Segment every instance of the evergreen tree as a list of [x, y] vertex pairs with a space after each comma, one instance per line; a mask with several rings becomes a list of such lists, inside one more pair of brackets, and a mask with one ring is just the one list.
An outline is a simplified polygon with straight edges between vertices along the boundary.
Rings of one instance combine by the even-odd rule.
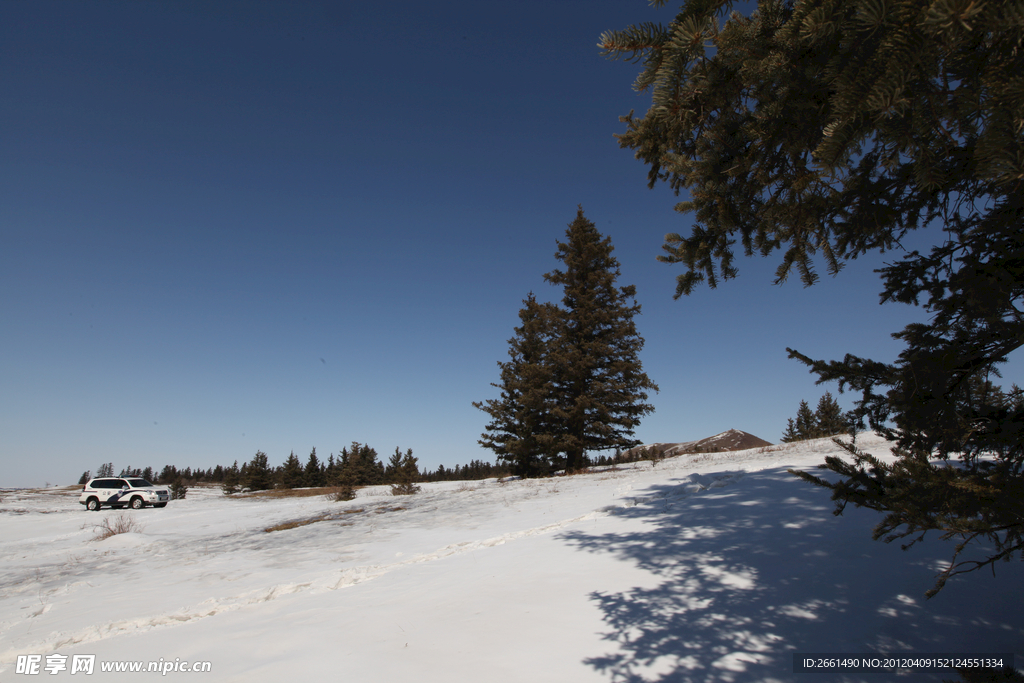
[[819, 401], [814, 417], [818, 436], [833, 436], [847, 432], [850, 427], [848, 419], [830, 392], [826, 392]]
[[619, 288], [614, 285], [620, 274], [618, 261], [612, 255], [613, 248], [610, 238], [602, 236], [580, 207], [575, 218], [566, 230], [566, 243], [559, 242], [556, 257], [566, 268], [545, 274], [546, 282], [563, 286], [562, 313], [556, 320], [548, 361], [554, 373], [556, 389], [551, 414], [557, 424], [554, 430], [555, 450], [565, 453], [567, 471], [578, 470], [584, 465], [586, 451], [636, 446], [641, 442], [632, 437], [641, 417], [653, 411], [653, 406], [644, 402], [658, 387], [644, 374], [638, 354], [645, 342], [636, 330], [633, 318], [642, 309], [635, 301], [635, 287], [631, 285]]
[[342, 450], [342, 462], [340, 468], [340, 480], [353, 486], [365, 486], [383, 483], [384, 477], [384, 467], [378, 460], [377, 452], [367, 445], [353, 442], [350, 448]]
[[[945, 232], [928, 253], [913, 251], [882, 269], [882, 301], [922, 305], [930, 316], [927, 324], [911, 324], [893, 336], [906, 345], [894, 364], [847, 355], [842, 361], [819, 361], [788, 349], [820, 378], [860, 392], [855, 415], [897, 443], [897, 461], [888, 465], [853, 449], [854, 463], [828, 458], [825, 466], [843, 476], [836, 484], [801, 472], [796, 475], [832, 490], [838, 514], [848, 502], [886, 512], [875, 538], [923, 537], [930, 529], [949, 537], [987, 540], [994, 548], [985, 560], [957, 563], [962, 544], [935, 591], [949, 575], [986, 566], [1024, 551], [1024, 412], [982, 404], [986, 427], [979, 429], [977, 409], [963, 410], [971, 378], [985, 375], [1024, 344], [1024, 320], [1019, 307], [1024, 294], [1024, 113], [1019, 76], [1024, 72], [1024, 26], [1019, 2], [963, 3], [945, 0], [760, 1], [752, 15], [721, 20], [734, 4], [725, 0], [687, 0], [670, 26], [646, 24], [601, 36], [605, 53], [644, 61], [636, 88], [652, 90], [653, 104], [642, 120], [629, 115], [620, 142], [650, 166], [649, 184], [663, 180], [691, 197], [676, 209], [694, 213], [697, 222], [689, 236], [668, 235], [661, 260], [686, 266], [678, 281], [677, 297], [705, 281], [712, 287], [736, 275], [732, 245], [737, 234], [747, 255], [785, 249], [775, 279], [783, 282], [795, 267], [807, 286], [817, 280], [812, 258], [819, 253], [833, 275], [848, 258], [896, 247], [909, 231], [937, 223]], [[929, 462], [933, 456], [961, 459], [959, 468]], [[987, 449], [998, 454], [994, 463], [977, 457]]]
[[283, 466], [281, 474], [281, 484], [283, 488], [291, 489], [303, 486], [304, 472], [301, 464], [297, 456], [292, 451]]
[[252, 491], [266, 490], [273, 487], [273, 473], [268, 464], [267, 455], [261, 451], [257, 451], [252, 460], [247, 465], [242, 480], [243, 487]]
[[802, 400], [799, 405], [795, 421], [796, 431], [801, 440], [815, 438], [819, 436], [815, 416], [806, 400]]
[[352, 500], [355, 496], [356, 476], [355, 469], [352, 462], [352, 456], [347, 448], [343, 448], [336, 464], [335, 474], [331, 484], [335, 489], [333, 499], [338, 502]]
[[222, 489], [226, 495], [230, 495], [239, 492], [241, 488], [241, 475], [237, 460], [235, 460], [232, 466], [224, 470], [224, 474], [222, 482]]
[[408, 449], [403, 456], [396, 446], [396, 450], [389, 463], [393, 473], [391, 478], [392, 484], [391, 489], [392, 495], [411, 495], [417, 493], [421, 488], [415, 484], [421, 479], [416, 458], [412, 454], [412, 449]]
[[796, 418], [788, 419], [787, 427], [780, 441], [791, 442], [840, 434], [849, 431], [851, 424], [851, 417], [842, 411], [839, 405], [830, 392], [826, 392], [819, 400], [816, 411], [812, 412], [807, 401], [801, 401], [798, 410]]
[[394, 483], [401, 468], [403, 455], [399, 447], [396, 447], [394, 454], [390, 457], [387, 465], [385, 469], [385, 480], [389, 483]]
[[169, 489], [171, 500], [185, 499], [188, 491], [188, 486], [186, 486], [182, 479], [179, 479], [170, 484]]
[[514, 473], [529, 476], [536, 473], [543, 456], [551, 459], [564, 453], [564, 467], [572, 472], [585, 466], [587, 451], [635, 446], [640, 442], [632, 437], [641, 417], [653, 411], [653, 406], [643, 402], [658, 388], [643, 371], [638, 355], [644, 343], [636, 330], [633, 317], [641, 311], [635, 300], [635, 286], [615, 287], [620, 271], [610, 238], [602, 236], [579, 208], [575, 220], [567, 226], [565, 243], [559, 242], [556, 257], [566, 268], [545, 274], [545, 281], [563, 287], [562, 307], [537, 303], [531, 292], [520, 312], [521, 325], [510, 343], [510, 362], [498, 364], [502, 368], [501, 398], [474, 405], [492, 416], [480, 443], [513, 465]]
[[796, 429], [795, 423], [793, 418], [788, 418], [787, 427], [781, 438], [781, 442], [789, 443], [801, 440], [799, 434]]
[[168, 484], [178, 479], [180, 476], [176, 468], [171, 465], [165, 465], [155, 483]]
[[87, 484], [91, 477], [91, 472], [87, 470], [83, 473], [78, 482], [78, 484], [83, 485]]
[[550, 414], [554, 389], [552, 370], [547, 355], [551, 341], [553, 322], [557, 316], [556, 308], [548, 304], [539, 304], [531, 291], [519, 313], [521, 325], [515, 328], [515, 336], [509, 340], [509, 361], [499, 363], [501, 381], [491, 385], [501, 390], [500, 398], [472, 403], [475, 407], [488, 413], [492, 419], [478, 443], [494, 451], [499, 459], [510, 463], [514, 474], [524, 477], [537, 476], [545, 467], [544, 456], [552, 456], [553, 435]]
[[112, 463], [104, 463], [98, 468], [96, 478], [104, 477], [110, 477], [114, 476], [114, 467]]
[[305, 466], [303, 482], [305, 487], [323, 487], [326, 483], [326, 479], [323, 467], [316, 456], [315, 446], [312, 450]]
[[334, 456], [332, 452], [324, 469], [324, 481], [326, 486], [335, 486], [337, 482], [338, 467]]

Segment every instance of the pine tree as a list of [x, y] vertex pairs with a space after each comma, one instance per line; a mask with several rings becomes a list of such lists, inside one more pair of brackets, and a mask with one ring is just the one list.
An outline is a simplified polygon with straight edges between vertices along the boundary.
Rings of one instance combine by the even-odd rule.
[[563, 453], [565, 468], [573, 472], [585, 466], [587, 451], [629, 447], [641, 443], [632, 437], [641, 417], [653, 411], [653, 406], [644, 402], [657, 387], [642, 370], [638, 354], [643, 345], [632, 318], [640, 312], [633, 286], [615, 287], [620, 272], [610, 239], [601, 235], [579, 207], [575, 220], [567, 227], [565, 243], [559, 242], [556, 257], [566, 268], [545, 274], [545, 281], [563, 287], [562, 306], [537, 303], [532, 292], [524, 302], [515, 336], [510, 340], [509, 361], [497, 363], [501, 369], [500, 398], [473, 404], [493, 417], [479, 442], [511, 465], [514, 474], [532, 477]]
[[653, 406], [644, 402], [657, 387], [642, 370], [638, 354], [645, 342], [636, 330], [633, 318], [642, 309], [635, 301], [635, 287], [631, 285], [619, 288], [614, 285], [620, 274], [618, 261], [612, 256], [613, 248], [610, 238], [602, 236], [580, 207], [575, 218], [566, 230], [566, 242], [558, 242], [557, 258], [566, 268], [545, 274], [545, 281], [563, 287], [562, 309], [554, 322], [547, 362], [554, 376], [555, 389], [551, 412], [553, 422], [554, 450], [565, 454], [565, 468], [570, 471], [581, 469], [587, 451], [636, 446], [641, 442], [632, 436], [640, 418], [654, 411]]
[[[882, 301], [921, 305], [929, 315], [928, 323], [912, 324], [892, 336], [906, 345], [894, 364], [847, 355], [840, 361], [815, 360], [787, 348], [824, 381], [857, 391], [856, 418], [896, 442], [897, 463], [879, 466], [868, 456], [825, 461], [843, 480], [834, 483], [802, 472], [796, 475], [832, 490], [838, 514], [848, 502], [888, 513], [875, 538], [923, 537], [927, 531], [988, 541], [993, 549], [986, 559], [953, 565], [942, 576], [974, 570], [1024, 552], [1024, 411], [986, 407], [985, 428], [964, 400], [973, 377], [984, 376], [1024, 344], [1024, 320], [1019, 307], [1024, 294], [1024, 128], [1020, 76], [1024, 71], [1024, 13], [1019, 2], [958, 2], [947, 0], [760, 1], [748, 17], [732, 12], [728, 0], [687, 0], [669, 27], [647, 23], [601, 36], [606, 54], [644, 62], [635, 88], [652, 91], [652, 106], [642, 119], [629, 114], [620, 142], [649, 165], [649, 185], [662, 180], [691, 196], [676, 209], [695, 214], [690, 236], [667, 235], [661, 260], [686, 266], [678, 281], [676, 297], [736, 276], [733, 247], [737, 237], [747, 255], [783, 250], [775, 281], [784, 282], [795, 267], [806, 286], [815, 283], [814, 258], [819, 255], [834, 275], [848, 258], [897, 247], [907, 232], [938, 223], [944, 232], [928, 253], [913, 251], [882, 269]], [[960, 459], [959, 468], [929, 462], [934, 456]], [[999, 454], [993, 463], [978, 456], [987, 451]]]
[[257, 451], [252, 460], [247, 464], [242, 481], [243, 487], [253, 491], [267, 490], [273, 487], [273, 474], [268, 462], [267, 455], [261, 451]]
[[352, 486], [365, 486], [383, 483], [385, 472], [384, 467], [377, 458], [377, 452], [367, 445], [353, 442], [349, 449], [343, 449], [339, 475], [341, 480], [348, 483]]
[[78, 482], [78, 484], [83, 485], [87, 484], [91, 478], [91, 472], [87, 470], [83, 473]]
[[303, 485], [307, 487], [323, 487], [326, 483], [325, 474], [323, 468], [316, 455], [316, 450], [314, 446], [311, 452], [304, 469]]
[[283, 466], [281, 474], [281, 484], [283, 488], [290, 489], [297, 488], [303, 486], [304, 472], [301, 464], [297, 456], [292, 451]]
[[795, 421], [796, 431], [800, 440], [815, 438], [819, 436], [815, 416], [809, 407], [808, 401], [802, 400], [799, 405]]
[[798, 433], [793, 418], [788, 418], [787, 427], [782, 436], [780, 441], [787, 443], [795, 442], [801, 440], [801, 438]]
[[833, 397], [830, 392], [826, 392], [819, 400], [816, 411], [812, 412], [807, 401], [801, 400], [796, 417], [788, 419], [787, 427], [781, 439], [782, 442], [790, 442], [835, 435], [847, 432], [850, 428], [852, 419], [850, 415], [842, 411], [838, 403]]
[[338, 472], [338, 465], [332, 452], [324, 469], [324, 480], [326, 486], [335, 486], [337, 482]]
[[241, 488], [241, 475], [237, 460], [236, 459], [230, 468], [225, 468], [222, 483], [222, 489], [227, 496], [238, 492]]
[[385, 468], [385, 481], [388, 483], [394, 483], [401, 469], [403, 455], [399, 447], [396, 447], [395, 451], [390, 457], [388, 463]]
[[552, 373], [547, 357], [553, 321], [558, 313], [550, 304], [539, 304], [531, 291], [519, 313], [521, 325], [515, 328], [515, 336], [509, 340], [509, 361], [499, 363], [501, 381], [491, 385], [501, 390], [500, 398], [472, 404], [492, 417], [479, 443], [497, 454], [498, 459], [510, 463], [513, 473], [522, 477], [536, 476], [545, 469], [545, 457], [553, 455], [550, 412], [554, 388]]
[[156, 483], [169, 484], [178, 479], [180, 475], [175, 467], [171, 465], [165, 465], [162, 469]]
[[391, 482], [392, 480], [391, 491], [393, 495], [411, 495], [417, 493], [421, 488], [415, 484], [420, 480], [420, 474], [417, 463], [418, 459], [412, 456], [412, 449], [408, 449], [403, 455], [398, 447], [389, 462], [392, 471]]
[[355, 496], [356, 477], [355, 470], [352, 463], [352, 457], [347, 448], [343, 448], [336, 463], [335, 476], [331, 483], [335, 490], [333, 498], [336, 502], [352, 500]]
[[188, 487], [181, 478], [169, 484], [169, 489], [171, 500], [176, 500], [185, 499], [188, 491]]
[[832, 436], [848, 432], [850, 425], [846, 416], [830, 392], [826, 392], [820, 399], [814, 416], [816, 431], [819, 436]]

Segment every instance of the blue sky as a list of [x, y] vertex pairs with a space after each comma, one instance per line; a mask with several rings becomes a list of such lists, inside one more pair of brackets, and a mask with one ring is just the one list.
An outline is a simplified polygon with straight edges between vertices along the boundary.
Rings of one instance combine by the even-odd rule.
[[653, 9], [641, 0], [393, 3], [129, 2], [2, 2], [0, 6], [0, 270], [2, 337], [0, 360], [0, 487], [72, 482], [100, 465], [204, 467], [248, 460], [260, 449], [277, 465], [291, 453], [326, 456], [355, 440], [371, 444], [382, 455], [411, 447], [426, 468], [494, 457], [476, 444], [487, 418], [470, 403], [491, 397], [522, 300], [532, 289], [543, 301], [561, 296], [541, 276], [559, 265], [553, 254], [579, 204], [615, 246], [624, 284], [637, 285], [645, 370], [662, 388], [636, 436], [646, 442], [690, 440], [736, 427], [775, 442], [802, 398], [814, 402], [826, 390], [783, 350], [790, 345], [813, 357], [838, 358], [847, 352], [891, 361], [900, 349], [888, 335], [923, 314], [914, 308], [878, 304], [879, 280], [871, 270], [899, 254], [863, 258], [812, 288], [770, 285], [778, 257], [739, 259], [740, 278], [674, 302], [677, 268], [654, 261], [666, 232], [689, 232], [690, 220], [671, 209], [677, 200], [666, 187], [646, 188], [646, 168], [616, 144], [620, 114], [646, 111], [650, 98], [630, 88], [639, 66], [601, 58], [596, 43], [601, 32], [644, 21], [670, 21], [672, 9]]

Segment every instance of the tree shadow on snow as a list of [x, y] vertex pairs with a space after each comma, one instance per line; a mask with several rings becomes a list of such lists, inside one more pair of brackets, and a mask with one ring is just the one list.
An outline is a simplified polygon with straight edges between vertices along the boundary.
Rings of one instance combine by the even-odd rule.
[[[995, 579], [989, 574], [971, 574], [950, 582], [940, 594], [926, 603], [923, 593], [933, 585], [940, 561], [949, 559], [952, 545], [931, 538], [904, 553], [898, 545], [871, 541], [871, 529], [880, 517], [872, 511], [848, 509], [842, 517], [834, 517], [828, 491], [811, 489], [781, 468], [752, 473], [726, 472], [691, 476], [639, 492], [636, 506], [612, 510], [617, 517], [641, 522], [623, 533], [591, 534], [576, 530], [561, 537], [584, 551], [613, 554], [650, 572], [657, 585], [615, 593], [598, 591], [590, 594], [609, 628], [603, 639], [615, 644], [614, 652], [586, 659], [585, 663], [616, 681], [752, 681], [876, 681], [893, 679], [893, 673], [794, 674], [792, 653], [993, 653], [1021, 651], [1024, 635], [1018, 590], [1022, 576], [1021, 563], [1001, 564]], [[956, 678], [955, 673], [904, 672], [896, 676], [901, 680], [938, 680]]]

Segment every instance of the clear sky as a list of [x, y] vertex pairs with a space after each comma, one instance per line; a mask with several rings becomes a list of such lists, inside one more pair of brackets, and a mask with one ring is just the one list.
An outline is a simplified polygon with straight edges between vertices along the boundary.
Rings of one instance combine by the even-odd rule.
[[812, 288], [770, 284], [778, 258], [739, 258], [740, 278], [674, 302], [675, 267], [655, 262], [666, 232], [689, 232], [690, 218], [674, 212], [670, 190], [646, 188], [647, 168], [616, 144], [620, 115], [647, 110], [649, 97], [630, 88], [639, 66], [602, 58], [596, 44], [600, 33], [642, 21], [669, 21], [675, 8], [653, 9], [643, 0], [523, 0], [509, 4], [447, 0], [440, 2], [68, 2], [0, 0], [0, 487], [68, 483], [109, 460], [116, 467], [205, 467], [247, 461], [260, 449], [277, 465], [293, 450], [304, 460], [313, 446], [323, 459], [355, 440], [370, 444], [382, 455], [410, 447], [426, 468], [494, 457], [476, 443], [487, 417], [470, 403], [492, 397], [522, 300], [532, 289], [542, 301], [561, 297], [541, 276], [559, 265], [553, 254], [579, 204], [615, 246], [624, 284], [637, 285], [645, 371], [662, 388], [636, 436], [646, 442], [693, 440], [736, 427], [775, 442], [802, 398], [814, 403], [826, 389], [783, 350], [790, 345], [813, 357], [840, 358], [848, 352], [891, 361], [901, 348], [888, 335], [923, 313], [910, 307], [878, 304], [880, 282], [872, 270], [899, 254], [863, 258]]

